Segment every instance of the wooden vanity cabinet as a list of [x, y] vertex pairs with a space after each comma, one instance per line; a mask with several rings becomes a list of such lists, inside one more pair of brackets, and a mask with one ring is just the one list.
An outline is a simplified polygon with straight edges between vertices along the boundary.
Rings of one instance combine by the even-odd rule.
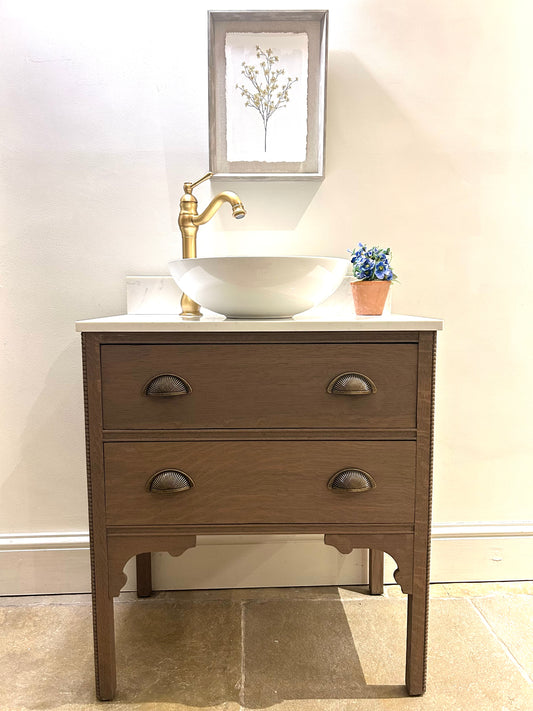
[[427, 624], [435, 331], [200, 332], [190, 330], [157, 333], [86, 332], [82, 334], [84, 372], [96, 686], [98, 699], [111, 700], [115, 692], [113, 601], [126, 579], [122, 569], [130, 558], [137, 555], [138, 595], [151, 594], [150, 552], [165, 551], [177, 556], [195, 545], [197, 534], [323, 533], [325, 542], [345, 554], [356, 548], [370, 549], [370, 590], [382, 592], [383, 552], [391, 554], [398, 567], [394, 576], [408, 598], [406, 682], [409, 694], [421, 695], [425, 687]]

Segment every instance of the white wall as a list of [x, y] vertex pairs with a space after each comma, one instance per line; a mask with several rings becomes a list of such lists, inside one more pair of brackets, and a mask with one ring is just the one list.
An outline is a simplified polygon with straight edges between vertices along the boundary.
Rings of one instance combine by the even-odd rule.
[[[516, 552], [530, 550], [531, 514], [532, 417], [531, 316], [533, 103], [531, 85], [533, 11], [528, 0], [344, 0], [330, 5], [326, 180], [321, 183], [223, 183], [239, 192], [249, 212], [245, 221], [234, 222], [226, 211], [200, 231], [199, 254], [276, 253], [326, 253], [340, 256], [360, 240], [392, 247], [401, 284], [394, 287], [394, 308], [400, 312], [443, 317], [447, 325], [439, 340], [434, 518], [437, 523], [470, 522], [468, 538], [480, 535], [476, 522], [492, 523], [491, 542], [479, 549], [494, 577], [523, 577], [530, 569]], [[0, 499], [0, 550], [20, 550], [5, 536], [83, 532], [87, 529], [80, 351], [74, 320], [125, 311], [125, 274], [164, 274], [169, 260], [181, 255], [176, 222], [182, 182], [200, 177], [208, 168], [206, 9], [229, 9], [226, 2], [197, 0], [187, 4], [169, 0], [96, 2], [5, 0], [0, 3], [0, 105], [2, 284], [2, 397]], [[205, 184], [196, 191], [201, 205], [222, 186]], [[36, 558], [17, 556], [18, 576], [31, 575], [24, 561]], [[306, 0], [290, 6], [323, 9], [324, 3]], [[249, 0], [242, 8], [263, 9], [264, 2]], [[462, 571], [442, 575], [468, 576], [470, 560]], [[271, 2], [269, 8], [285, 8], [285, 2]]]

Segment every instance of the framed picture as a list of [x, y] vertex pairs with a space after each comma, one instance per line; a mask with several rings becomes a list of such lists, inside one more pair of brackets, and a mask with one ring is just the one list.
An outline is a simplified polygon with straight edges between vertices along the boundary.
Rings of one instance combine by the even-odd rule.
[[210, 11], [209, 16], [209, 113], [210, 171], [217, 177], [252, 179], [322, 179], [324, 175], [324, 149], [328, 11], [260, 11], [226, 12]]

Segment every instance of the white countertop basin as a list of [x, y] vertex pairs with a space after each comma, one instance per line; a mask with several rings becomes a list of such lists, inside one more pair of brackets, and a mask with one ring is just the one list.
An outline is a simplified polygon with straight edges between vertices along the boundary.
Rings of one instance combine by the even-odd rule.
[[202, 307], [234, 319], [275, 319], [288, 318], [317, 306], [330, 296], [339, 286], [347, 270], [348, 260], [331, 257], [297, 256], [254, 256], [250, 257], [216, 257], [181, 259], [169, 263], [170, 272], [181, 290]]

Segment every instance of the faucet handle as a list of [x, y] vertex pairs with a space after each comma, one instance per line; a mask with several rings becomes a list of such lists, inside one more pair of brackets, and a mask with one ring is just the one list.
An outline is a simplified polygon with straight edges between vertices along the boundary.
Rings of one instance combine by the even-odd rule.
[[209, 179], [213, 176], [213, 172], [208, 172], [208, 173], [198, 180], [196, 182], [192, 183], [188, 182], [184, 183], [184, 189], [186, 193], [191, 194], [193, 189], [203, 182]]

